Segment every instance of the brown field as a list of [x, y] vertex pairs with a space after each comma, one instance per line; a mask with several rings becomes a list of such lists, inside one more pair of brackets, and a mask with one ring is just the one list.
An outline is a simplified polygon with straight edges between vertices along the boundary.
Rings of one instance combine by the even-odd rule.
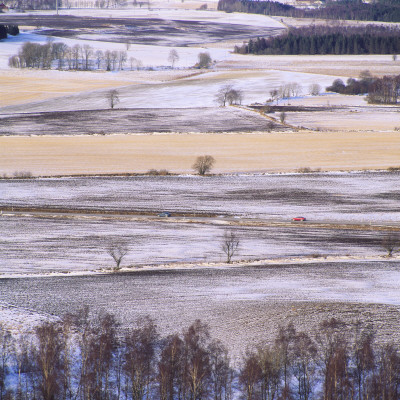
[[323, 170], [383, 169], [400, 164], [400, 137], [398, 133], [392, 132], [373, 133], [369, 132], [334, 132], [330, 133], [300, 132], [301, 133], [191, 135], [179, 134], [147, 135], [74, 136], [52, 137], [48, 136], [18, 137], [0, 137], [0, 174], [11, 174], [16, 171], [29, 171], [36, 175], [90, 174], [144, 172], [152, 168], [160, 169], [165, 168], [173, 172], [186, 173], [191, 171], [191, 166], [196, 156], [204, 154], [212, 154], [217, 161], [214, 173], [292, 171], [302, 167], [319, 168]]

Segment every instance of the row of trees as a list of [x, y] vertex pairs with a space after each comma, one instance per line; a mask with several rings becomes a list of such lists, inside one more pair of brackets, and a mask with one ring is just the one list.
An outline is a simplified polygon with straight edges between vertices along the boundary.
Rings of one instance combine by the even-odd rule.
[[218, 10], [229, 12], [239, 12], [285, 16], [300, 18], [316, 18], [342, 20], [358, 20], [375, 21], [400, 22], [400, 3], [396, 0], [377, 0], [371, 3], [367, 3], [357, 0], [350, 0], [328, 1], [322, 6], [318, 8], [297, 8], [293, 6], [274, 1], [231, 0], [219, 0], [218, 5]]
[[[78, 44], [70, 47], [63, 43], [57, 42], [55, 43], [49, 40], [44, 44], [40, 44], [29, 42], [24, 43], [21, 47], [17, 55], [10, 57], [8, 66], [20, 68], [27, 68], [50, 69], [54, 67], [59, 69], [80, 70], [104, 69], [108, 71], [121, 70], [126, 66], [127, 60], [127, 51], [112, 51], [108, 50], [104, 51], [98, 50], [95, 51], [91, 46], [86, 44], [82, 46]], [[129, 60], [131, 68], [139, 68], [143, 65], [139, 61], [132, 58]]]
[[391, 27], [375, 27], [369, 26], [359, 27], [325, 26], [324, 25], [298, 28], [292, 28], [286, 33], [275, 37], [265, 38], [258, 38], [240, 46], [235, 46], [235, 52], [242, 54], [312, 54], [396, 54], [400, 51], [400, 29]]
[[67, 315], [57, 322], [46, 322], [36, 327], [32, 335], [26, 334], [16, 338], [0, 326], [0, 399], [70, 400], [150, 399], [155, 400], [229, 400], [235, 398], [250, 400], [309, 400], [313, 399], [336, 400], [397, 400], [400, 395], [400, 358], [398, 348], [393, 344], [375, 345], [373, 330], [359, 323], [349, 324], [333, 319], [320, 323], [313, 335], [297, 331], [292, 324], [280, 328], [274, 341], [248, 349], [237, 367], [233, 368], [228, 351], [220, 342], [211, 338], [208, 326], [198, 320], [180, 333], [161, 338], [154, 322], [148, 317], [138, 320], [134, 328], [122, 331], [114, 316], [104, 312], [92, 318], [87, 307], [76, 313]]
[[396, 104], [400, 96], [400, 75], [392, 76], [385, 76], [381, 78], [374, 77], [367, 71], [363, 71], [358, 79], [349, 78], [346, 85], [341, 79], [335, 79], [332, 85], [326, 88], [327, 91], [335, 92], [343, 94], [355, 95], [362, 94], [367, 94], [367, 100], [369, 103], [380, 104]]
[[[44, 44], [40, 44], [31, 42], [27, 42], [22, 45], [17, 55], [9, 57], [9, 66], [17, 68], [30, 68], [47, 69], [56, 68], [60, 70], [104, 70], [108, 71], [123, 70], [128, 63], [128, 69], [142, 69], [143, 65], [141, 61], [133, 57], [128, 58], [126, 51], [106, 50], [107, 51], [95, 50], [88, 44], [81, 45], [77, 44], [71, 47], [61, 42], [55, 42], [49, 40]], [[198, 61], [194, 67], [197, 68], [209, 68], [212, 63], [211, 55], [207, 52], [202, 52], [198, 54]], [[168, 56], [168, 60], [173, 68], [179, 59], [179, 54], [175, 49], [171, 49]], [[131, 43], [126, 43], [127, 49], [129, 49]], [[0, 35], [1, 33], [1, 24], [0, 26]]]

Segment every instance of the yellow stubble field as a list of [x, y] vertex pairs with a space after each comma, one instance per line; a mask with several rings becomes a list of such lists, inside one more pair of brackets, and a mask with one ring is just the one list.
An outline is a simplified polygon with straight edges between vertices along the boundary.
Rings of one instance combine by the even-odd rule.
[[82, 136], [67, 136], [57, 137], [43, 136], [21, 137], [0, 137], [0, 174], [10, 175], [17, 171], [29, 171], [34, 175], [67, 175], [74, 174], [139, 173], [153, 169], [165, 169], [175, 173], [189, 173], [194, 160], [198, 155], [209, 154], [216, 158], [215, 173], [254, 172], [284, 172], [306, 167], [325, 170], [383, 169], [400, 165], [400, 134], [395, 132], [372, 133], [368, 132], [333, 132], [329, 133], [305, 132], [292, 133], [250, 134], [214, 134], [188, 135], [182, 134], [138, 135]]

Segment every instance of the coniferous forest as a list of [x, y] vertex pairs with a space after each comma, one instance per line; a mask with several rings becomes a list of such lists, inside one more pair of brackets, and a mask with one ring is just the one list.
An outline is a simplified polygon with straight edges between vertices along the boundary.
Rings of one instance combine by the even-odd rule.
[[292, 28], [287, 32], [278, 36], [266, 38], [258, 38], [240, 46], [235, 46], [235, 52], [243, 54], [283, 54], [292, 55], [305, 54], [309, 55], [320, 54], [334, 54], [338, 55], [347, 54], [396, 54], [400, 52], [400, 29], [391, 27], [375, 26], [346, 27], [337, 25], [339, 26], [316, 26], [297, 28]]
[[389, 22], [400, 22], [400, 0], [379, 0], [369, 3], [365, 3], [358, 0], [342, 0], [331, 2], [327, 2], [322, 7], [310, 9], [299, 8], [289, 5], [273, 1], [232, 0], [219, 0], [218, 5], [218, 9], [222, 11], [233, 12], [240, 12], [282, 16], [301, 18], [318, 18], [327, 19], [350, 20], [382, 21]]
[[357, 322], [345, 323], [333, 318], [322, 322], [312, 335], [297, 331], [292, 324], [280, 327], [274, 340], [248, 348], [240, 361], [231, 362], [227, 349], [218, 341], [212, 339], [207, 325], [198, 320], [181, 332], [161, 337], [153, 320], [147, 317], [139, 319], [133, 328], [122, 330], [113, 314], [102, 313], [93, 317], [87, 307], [78, 312], [65, 316], [59, 320], [40, 324], [30, 333], [13, 336], [4, 327], [0, 327], [0, 399], [43, 400], [73, 399], [82, 400], [118, 399], [187, 400], [224, 400], [235, 399], [260, 400], [309, 400], [313, 399], [336, 400], [398, 400], [400, 395], [400, 357], [397, 344], [376, 344], [373, 328]]

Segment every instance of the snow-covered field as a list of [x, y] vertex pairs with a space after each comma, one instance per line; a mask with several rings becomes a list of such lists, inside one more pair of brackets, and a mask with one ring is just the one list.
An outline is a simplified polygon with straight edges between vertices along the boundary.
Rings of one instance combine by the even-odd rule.
[[400, 211], [398, 204], [400, 193], [398, 189], [399, 173], [373, 173], [252, 175], [218, 176], [203, 178], [196, 176], [104, 178], [76, 178], [21, 180], [0, 180], [0, 206], [44, 206], [77, 208], [141, 210], [159, 210], [225, 214], [247, 218], [263, 218], [276, 219], [285, 221], [298, 214], [307, 216], [311, 220], [317, 222], [326, 221], [360, 223], [400, 223]]
[[[373, 323], [378, 331], [378, 342], [399, 338], [400, 280], [398, 258], [385, 259], [381, 241], [389, 229], [396, 230], [400, 221], [398, 174], [378, 173], [338, 174], [238, 175], [201, 178], [193, 176], [115, 178], [76, 178], [21, 180], [0, 180], [0, 206], [87, 208], [103, 210], [129, 210], [212, 213], [224, 216], [183, 221], [173, 217], [166, 220], [133, 216], [87, 215], [23, 215], [8, 211], [0, 214], [0, 319], [15, 331], [32, 327], [35, 322], [58, 316], [86, 305], [116, 313], [125, 328], [140, 315], [148, 314], [156, 319], [163, 334], [169, 334], [199, 318], [210, 324], [213, 336], [224, 341], [236, 356], [245, 350], [244, 346], [274, 336], [279, 325], [293, 321], [300, 329], [311, 330], [321, 320], [332, 317]], [[151, 9], [100, 10], [61, 10], [65, 14], [90, 18], [94, 13], [102, 18], [162, 19], [166, 30], [187, 22], [191, 30], [186, 39], [184, 30], [177, 36], [158, 33], [151, 40], [152, 45], [132, 41], [127, 58], [134, 57], [142, 62], [143, 69], [112, 72], [14, 70], [8, 67], [8, 60], [27, 40], [43, 44], [47, 38], [39, 34], [46, 26], [24, 26], [21, 35], [0, 42], [0, 113], [8, 117], [22, 113], [105, 109], [107, 89], [118, 88], [121, 108], [174, 108], [215, 107], [215, 94], [223, 85], [230, 84], [243, 91], [245, 104], [265, 102], [270, 96], [270, 91], [286, 83], [297, 82], [302, 88], [302, 95], [289, 101], [294, 104], [333, 105], [351, 105], [356, 112], [345, 114], [287, 114], [288, 122], [313, 128], [348, 128], [352, 130], [392, 130], [400, 124], [395, 111], [359, 113], [357, 107], [366, 106], [363, 98], [332, 95], [308, 96], [310, 83], [319, 83], [323, 89], [336, 78], [356, 77], [367, 68], [374, 74], [398, 73], [398, 64], [388, 56], [243, 56], [232, 53], [233, 46], [267, 31], [274, 35], [282, 26], [280, 22], [261, 15], [231, 14], [196, 10], [203, 2], [170, 0], [153, 4]], [[244, 135], [235, 162], [224, 153], [214, 154], [229, 143], [215, 142], [216, 135], [204, 136], [207, 152], [220, 156], [221, 171], [234, 170], [240, 162], [242, 170], [267, 170], [270, 166], [264, 158], [278, 159], [282, 169], [322, 165], [318, 159], [336, 158], [329, 166], [336, 169], [351, 167], [352, 160], [363, 160], [366, 152], [353, 153], [343, 136], [318, 136], [318, 147], [313, 147], [313, 138], [277, 133], [291, 159], [290, 163], [272, 143], [255, 141], [252, 148], [245, 146], [249, 136]], [[64, 138], [40, 138], [41, 144], [22, 138], [2, 137], [0, 143], [7, 165], [1, 164], [4, 173], [32, 168], [37, 173], [36, 165], [43, 166], [46, 173], [49, 163], [64, 166], [70, 159], [56, 154]], [[56, 37], [70, 46], [89, 44], [96, 50], [126, 50], [125, 32], [107, 30]], [[182, 150], [175, 138], [159, 135], [157, 146], [136, 145], [141, 157], [154, 159], [182, 171], [182, 163], [175, 165]], [[99, 137], [77, 137], [73, 152], [85, 158], [83, 166], [70, 161], [67, 170], [87, 174], [99, 153], [88, 154]], [[132, 157], [124, 134], [102, 144], [110, 152], [120, 149], [112, 161], [101, 159], [107, 172], [114, 171]], [[240, 248], [233, 260], [243, 260], [228, 268], [221, 247], [221, 238], [228, 228], [234, 230], [240, 239]], [[115, 274], [109, 271], [115, 265], [106, 249], [116, 241], [125, 243], [130, 249], [122, 264], [131, 273]], [[380, 160], [373, 159], [373, 167], [386, 166], [388, 152], [396, 149], [397, 137], [382, 134], [377, 150]], [[198, 53], [208, 51], [215, 62], [212, 69], [203, 71], [190, 69], [197, 61]], [[312, 227], [315, 222], [367, 225], [362, 228]], [[169, 69], [168, 54], [174, 47], [180, 56], [174, 70]], [[186, 170], [201, 148], [188, 144]], [[306, 216], [310, 224], [290, 224], [291, 217]], [[108, 123], [95, 121], [93, 126], [108, 134]], [[240, 225], [244, 219], [265, 221], [258, 226]], [[254, 165], [254, 145], [265, 157]], [[305, 140], [305, 151], [299, 156], [296, 140]], [[20, 148], [10, 146], [8, 139], [20, 140]], [[126, 168], [122, 172], [142, 170], [143, 165]], [[33, 163], [27, 165], [19, 161], [22, 154]], [[340, 144], [332, 155], [330, 140]], [[213, 29], [208, 36], [203, 32], [208, 22]], [[197, 24], [204, 29], [201, 35], [192, 28]], [[217, 112], [223, 124], [225, 112]], [[33, 13], [32, 18], [40, 17], [43, 13]], [[176, 146], [175, 154], [166, 150]]]
[[58, 316], [78, 309], [87, 304], [94, 310], [105, 310], [115, 314], [124, 327], [130, 326], [139, 316], [149, 315], [155, 319], [163, 335], [179, 331], [198, 318], [210, 324], [213, 337], [220, 339], [228, 346], [232, 355], [236, 356], [244, 352], [247, 346], [265, 340], [270, 340], [275, 336], [279, 326], [292, 322], [301, 330], [310, 332], [322, 320], [335, 317], [349, 321], [359, 320], [373, 325], [377, 332], [377, 342], [398, 340], [400, 331], [399, 318], [400, 290], [399, 262], [320, 263], [311, 265], [280, 265], [273, 267], [248, 267], [224, 269], [215, 268], [183, 271], [140, 271], [129, 274], [111, 274], [100, 276], [50, 277], [0, 279], [0, 304], [6, 303], [18, 306], [17, 311], [29, 310], [30, 314]]
[[[32, 216], [28, 210], [21, 215], [5, 210], [0, 218], [1, 230], [0, 239], [4, 249], [0, 256], [1, 273], [8, 273], [63, 271], [99, 270], [105, 267], [113, 267], [114, 263], [107, 251], [110, 245], [117, 242], [126, 243], [130, 249], [123, 266], [184, 262], [225, 262], [225, 256], [221, 248], [221, 241], [225, 231], [232, 229], [239, 235], [241, 243], [236, 259], [259, 259], [295, 257], [347, 256], [351, 255], [380, 257], [386, 254], [381, 244], [386, 232], [378, 230], [380, 224], [399, 227], [400, 213], [398, 206], [397, 174], [362, 173], [358, 174], [301, 175], [217, 176], [204, 179], [192, 176], [162, 177], [42, 179], [36, 180], [0, 180], [1, 196], [0, 207], [48, 207], [70, 209], [90, 209], [100, 211], [100, 215], [85, 214]], [[157, 212], [168, 210], [173, 216], [167, 219], [120, 215], [101, 215], [101, 211], [109, 210]], [[174, 218], [174, 212], [202, 215], [213, 214], [218, 216], [197, 219], [192, 217]], [[291, 217], [304, 215], [311, 224], [290, 224]], [[354, 226], [344, 229], [334, 224], [366, 224], [362, 230]], [[316, 223], [334, 225], [323, 229], [312, 226]], [[246, 219], [252, 224], [246, 227]]]

